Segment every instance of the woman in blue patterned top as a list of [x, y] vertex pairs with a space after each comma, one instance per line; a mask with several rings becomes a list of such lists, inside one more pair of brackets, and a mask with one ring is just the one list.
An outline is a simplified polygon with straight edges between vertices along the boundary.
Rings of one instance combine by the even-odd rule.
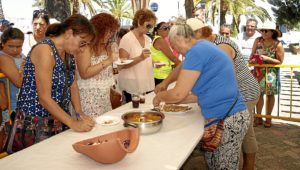
[[[65, 129], [63, 124], [78, 132], [86, 132], [91, 130], [94, 125], [94, 121], [84, 114], [81, 109], [77, 84], [75, 77], [75, 61], [72, 55], [85, 51], [95, 35], [94, 28], [84, 16], [77, 14], [69, 17], [64, 22], [50, 25], [46, 32], [46, 38], [32, 48], [27, 57], [24, 70], [24, 76], [18, 103], [18, 108], [23, 115], [17, 115], [16, 119], [26, 120], [18, 127], [26, 133], [22, 137], [26, 136], [25, 143], [25, 147], [29, 146], [51, 136], [60, 132]], [[70, 101], [71, 102], [77, 114], [77, 119], [73, 119], [69, 114], [68, 106]], [[31, 136], [33, 134], [36, 136]]]

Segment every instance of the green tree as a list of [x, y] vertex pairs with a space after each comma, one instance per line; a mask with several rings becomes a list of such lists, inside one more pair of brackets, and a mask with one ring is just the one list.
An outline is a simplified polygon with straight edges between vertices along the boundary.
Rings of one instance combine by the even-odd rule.
[[121, 21], [122, 18], [133, 18], [133, 13], [132, 9], [131, 2], [130, 0], [107, 0], [104, 5], [105, 10], [106, 9], [120, 21]]
[[[49, 13], [53, 13], [53, 10], [57, 11], [59, 9], [60, 11], [62, 7], [64, 10], [65, 6], [67, 8], [66, 10], [70, 10], [70, 14], [80, 13], [80, 5], [83, 5], [84, 9], [88, 9], [91, 15], [95, 15], [97, 12], [97, 11], [94, 6], [93, 3], [97, 4], [99, 7], [103, 7], [104, 5], [104, 1], [100, 0], [66, 0], [67, 3], [63, 6], [60, 8], [49, 8], [47, 9]], [[46, 4], [45, 2], [47, 1], [47, 5], [54, 6], [52, 5], [56, 4], [56, 0], [51, 1], [51, 0], [35, 0], [35, 2], [33, 5], [33, 6], [37, 6], [41, 8], [46, 8]]]
[[277, 17], [276, 20], [277, 24], [282, 25], [286, 25], [290, 28], [300, 28], [300, 19], [299, 21], [300, 15], [300, 1], [298, 0], [269, 0], [268, 2], [274, 6], [272, 9], [273, 10], [276, 17]]
[[266, 18], [271, 20], [271, 18], [267, 11], [263, 8], [258, 6], [253, 2], [255, 1], [247, 0], [195, 0], [196, 4], [200, 2], [204, 2], [206, 3], [205, 7], [207, 12], [209, 12], [209, 8], [211, 10], [211, 14], [213, 14], [207, 18], [213, 22], [211, 23], [214, 23], [216, 15], [218, 14], [219, 6], [220, 8], [220, 25], [224, 24], [225, 22], [225, 17], [228, 13], [229, 14], [233, 16], [232, 20], [232, 24], [233, 30], [234, 35], [237, 34], [238, 26], [238, 20], [240, 15], [253, 16], [259, 17], [263, 22]]
[[[98, 7], [104, 7], [105, 1], [103, 0], [69, 0], [72, 11], [72, 14], [79, 13], [80, 13], [80, 4], [82, 4], [84, 8], [84, 9], [88, 9], [88, 10], [92, 16], [98, 13], [97, 12], [97, 11], [94, 5], [93, 4], [93, 3], [97, 4]], [[111, 0], [107, 0], [109, 1]]]

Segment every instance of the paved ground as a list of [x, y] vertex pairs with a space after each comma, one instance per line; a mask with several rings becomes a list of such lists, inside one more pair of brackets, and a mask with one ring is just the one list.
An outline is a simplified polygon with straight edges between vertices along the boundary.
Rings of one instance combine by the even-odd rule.
[[[278, 122], [274, 122], [272, 128], [267, 129], [262, 126], [255, 127], [255, 131], [258, 143], [259, 149], [256, 159], [256, 170], [295, 170], [300, 169], [300, 126], [286, 123]], [[182, 168], [182, 170], [203, 170], [207, 169], [204, 159], [203, 154], [197, 147], [191, 155]]]
[[[300, 123], [296, 123], [292, 122], [277, 120], [273, 120], [273, 124], [271, 128], [267, 129], [262, 126], [255, 127], [256, 138], [257, 138], [259, 149], [256, 159], [256, 170], [296, 170], [300, 169]], [[279, 114], [281, 116], [289, 116], [290, 112], [290, 99], [291, 89], [292, 89], [292, 117], [300, 118], [300, 69], [294, 69], [292, 72], [293, 77], [292, 81], [293, 87], [291, 88], [290, 83], [290, 68], [286, 69], [281, 69], [281, 93], [278, 101], [278, 96], [276, 96], [276, 100], [274, 108], [272, 115], [275, 116]], [[207, 169], [203, 155], [199, 148], [196, 148], [181, 169], [184, 170], [203, 170]], [[300, 54], [296, 55], [291, 54], [287, 48], [286, 50], [284, 64], [294, 64], [300, 65]]]

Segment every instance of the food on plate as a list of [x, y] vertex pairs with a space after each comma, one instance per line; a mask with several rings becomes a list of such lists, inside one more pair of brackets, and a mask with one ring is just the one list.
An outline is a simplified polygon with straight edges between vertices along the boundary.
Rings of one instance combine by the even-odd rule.
[[162, 111], [167, 112], [185, 112], [191, 109], [191, 107], [187, 106], [178, 105], [174, 104], [165, 104], [162, 109]]

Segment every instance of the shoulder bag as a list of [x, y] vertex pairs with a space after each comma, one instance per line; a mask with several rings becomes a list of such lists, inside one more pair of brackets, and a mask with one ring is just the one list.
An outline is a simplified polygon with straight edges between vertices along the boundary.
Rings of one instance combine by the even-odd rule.
[[201, 149], [204, 151], [209, 151], [211, 152], [217, 149], [221, 142], [224, 129], [224, 121], [225, 119], [233, 108], [236, 103], [238, 99], [239, 94], [227, 112], [225, 117], [222, 119], [217, 119], [212, 121], [208, 123], [204, 126], [204, 133], [202, 138], [200, 142]]

